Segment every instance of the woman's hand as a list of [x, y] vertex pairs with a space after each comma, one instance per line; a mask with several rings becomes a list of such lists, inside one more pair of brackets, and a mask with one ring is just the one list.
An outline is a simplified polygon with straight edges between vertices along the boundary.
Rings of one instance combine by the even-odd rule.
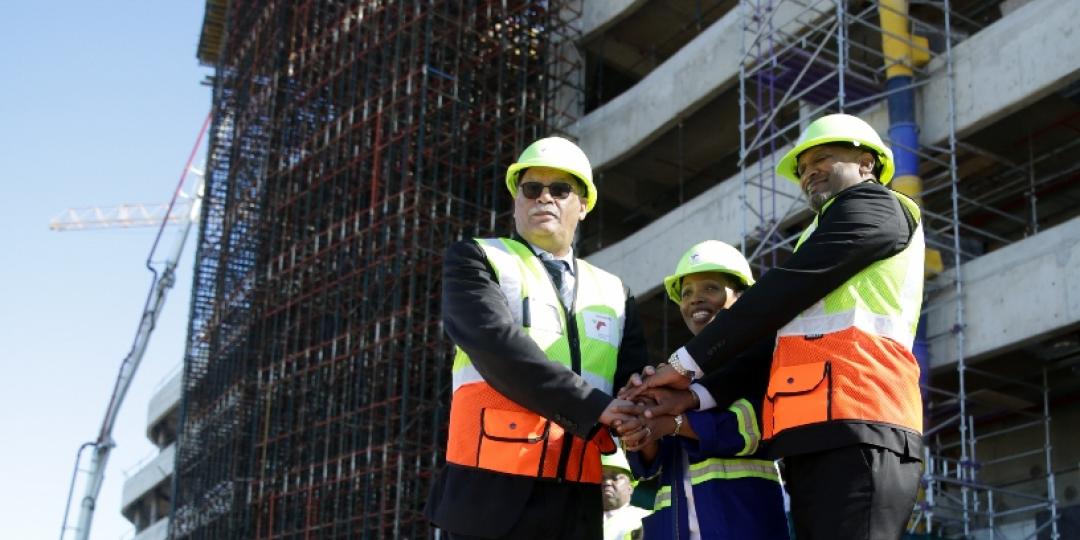
[[653, 418], [639, 417], [632, 427], [628, 425], [625, 431], [620, 430], [619, 434], [623, 447], [627, 451], [639, 451], [648, 446], [656, 445], [661, 437], [672, 434], [675, 428], [675, 421], [673, 416], [662, 416]]

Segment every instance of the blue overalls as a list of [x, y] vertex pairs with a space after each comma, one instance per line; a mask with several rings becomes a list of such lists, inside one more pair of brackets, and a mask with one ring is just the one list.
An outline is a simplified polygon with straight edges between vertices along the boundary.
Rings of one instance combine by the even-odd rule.
[[637, 451], [627, 453], [633, 474], [639, 478], [650, 478], [660, 473], [660, 485], [654, 506], [654, 513], [644, 519], [644, 538], [651, 540], [691, 540], [691, 526], [684, 478], [689, 477], [700, 540], [788, 540], [788, 529], [779, 477], [772, 460], [765, 459], [759, 451], [760, 429], [756, 411], [746, 399], [739, 399], [726, 410], [688, 411], [685, 417], [700, 440], [678, 437], [664, 437], [660, 442], [660, 451], [649, 467], [644, 466]]

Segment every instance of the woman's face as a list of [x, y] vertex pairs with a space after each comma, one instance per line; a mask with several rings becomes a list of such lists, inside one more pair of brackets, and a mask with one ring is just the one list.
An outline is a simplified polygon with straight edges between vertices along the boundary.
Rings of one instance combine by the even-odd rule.
[[707, 325], [720, 310], [727, 309], [736, 301], [739, 294], [736, 289], [738, 282], [734, 277], [724, 273], [716, 272], [702, 272], [687, 275], [682, 278], [681, 284], [680, 311], [685, 323], [692, 333], [696, 335]]

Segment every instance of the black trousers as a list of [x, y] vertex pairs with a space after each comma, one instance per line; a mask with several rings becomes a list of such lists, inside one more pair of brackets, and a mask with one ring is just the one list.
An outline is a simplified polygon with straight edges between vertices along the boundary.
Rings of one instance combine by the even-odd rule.
[[[601, 492], [597, 484], [538, 482], [534, 486], [526, 506], [519, 519], [508, 533], [497, 538], [509, 540], [603, 540], [603, 512]], [[491, 540], [485, 537], [445, 533], [443, 537], [452, 540]]]
[[783, 457], [786, 487], [791, 500], [791, 515], [797, 540], [896, 540], [901, 538], [912, 512], [918, 489], [921, 470], [921, 462], [880, 447], [859, 444], [810, 454]]

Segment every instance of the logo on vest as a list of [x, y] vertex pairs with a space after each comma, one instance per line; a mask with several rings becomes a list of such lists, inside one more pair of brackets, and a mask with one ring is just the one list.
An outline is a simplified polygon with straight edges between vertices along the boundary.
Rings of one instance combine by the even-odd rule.
[[615, 340], [616, 333], [614, 327], [615, 322], [614, 318], [610, 315], [587, 311], [583, 314], [586, 337], [600, 341], [604, 341], [613, 345], [618, 345]]

